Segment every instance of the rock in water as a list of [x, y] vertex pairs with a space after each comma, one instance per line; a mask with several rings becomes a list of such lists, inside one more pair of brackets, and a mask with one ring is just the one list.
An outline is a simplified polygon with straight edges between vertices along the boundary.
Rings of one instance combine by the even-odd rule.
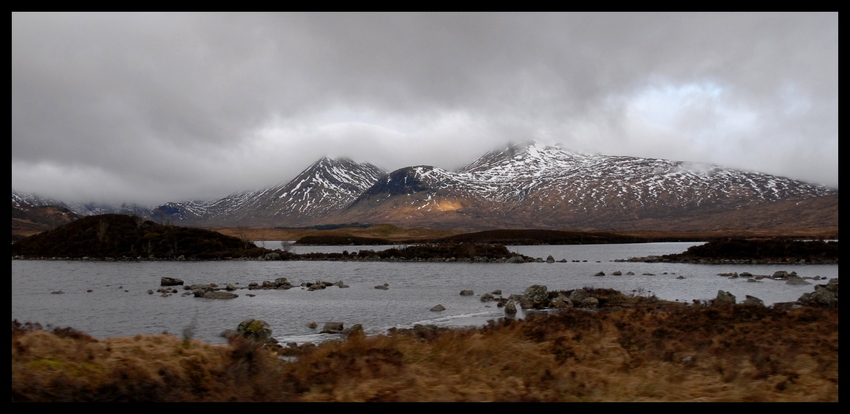
[[170, 286], [183, 285], [184, 281], [178, 278], [166, 277], [161, 277], [161, 286]]
[[524, 309], [535, 308], [539, 309], [547, 307], [549, 303], [547, 286], [542, 285], [532, 285], [525, 290], [520, 300], [520, 306]]
[[344, 329], [343, 323], [341, 322], [326, 322], [321, 332], [322, 333], [342, 333]]
[[271, 337], [272, 331], [267, 322], [257, 319], [245, 319], [237, 326], [237, 333], [246, 338], [259, 342], [267, 342]]

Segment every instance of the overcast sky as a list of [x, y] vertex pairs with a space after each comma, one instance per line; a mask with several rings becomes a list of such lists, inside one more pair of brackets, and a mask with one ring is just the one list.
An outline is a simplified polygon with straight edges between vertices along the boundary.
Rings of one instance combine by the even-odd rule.
[[103, 13], [12, 13], [12, 189], [74, 202], [85, 201], [154, 205], [170, 201], [216, 200], [238, 191], [264, 188], [289, 181], [321, 156], [346, 157], [390, 170], [422, 164], [453, 170], [508, 142], [536, 141], [577, 151], [711, 163], [778, 175], [838, 188], [838, 13]]

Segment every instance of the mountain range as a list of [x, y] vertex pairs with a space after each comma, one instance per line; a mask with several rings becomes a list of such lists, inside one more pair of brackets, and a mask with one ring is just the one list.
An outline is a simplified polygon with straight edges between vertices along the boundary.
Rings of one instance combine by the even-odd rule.
[[386, 223], [409, 227], [426, 227], [480, 230], [503, 228], [626, 230], [690, 230], [837, 227], [838, 190], [827, 187], [758, 172], [727, 168], [710, 164], [647, 158], [581, 153], [527, 141], [488, 152], [469, 164], [454, 171], [423, 165], [406, 167], [388, 172], [370, 163], [358, 163], [346, 158], [320, 158], [292, 180], [273, 187], [235, 193], [219, 200], [171, 202], [152, 208], [133, 206], [70, 205], [13, 192], [13, 218], [17, 206], [58, 205], [80, 215], [121, 212], [143, 216], [161, 222], [200, 227], [301, 227], [353, 223]]

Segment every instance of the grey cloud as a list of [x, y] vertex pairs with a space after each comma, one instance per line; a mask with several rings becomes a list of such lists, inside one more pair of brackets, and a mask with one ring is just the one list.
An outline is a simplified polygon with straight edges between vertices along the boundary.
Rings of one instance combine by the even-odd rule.
[[[837, 187], [837, 13], [12, 13], [12, 136], [13, 184], [45, 188], [26, 166], [49, 165], [58, 169], [95, 170], [137, 189], [138, 199], [153, 202], [223, 196], [231, 192], [286, 181], [321, 155], [349, 156], [389, 168], [418, 162], [452, 169], [505, 142], [533, 139], [609, 154], [649, 156], [745, 166]], [[636, 98], [656, 88], [714, 84], [722, 93], [719, 99], [683, 109], [671, 130], [637, 127], [632, 110]], [[754, 113], [752, 124], [729, 132], [715, 126], [733, 124], [724, 107]], [[61, 173], [56, 179], [65, 190], [99, 187], [81, 178], [63, 183]]]

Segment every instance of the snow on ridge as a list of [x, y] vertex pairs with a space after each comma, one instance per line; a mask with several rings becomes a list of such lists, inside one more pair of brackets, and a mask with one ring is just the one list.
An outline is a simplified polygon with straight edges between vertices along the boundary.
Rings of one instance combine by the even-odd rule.
[[[421, 196], [414, 197], [420, 208], [437, 204], [438, 197], [468, 198], [498, 203], [514, 208], [525, 203], [541, 206], [567, 204], [585, 210], [602, 207], [623, 209], [675, 203], [698, 205], [721, 202], [730, 198], [749, 203], [755, 200], [778, 200], [788, 197], [803, 197], [828, 194], [834, 190], [781, 177], [750, 171], [730, 169], [710, 164], [635, 157], [580, 153], [559, 147], [527, 142], [488, 152], [465, 166], [453, 171], [427, 166], [408, 167], [409, 177], [420, 180], [424, 185]], [[383, 178], [389, 183], [393, 176], [370, 163], [358, 163], [346, 158], [334, 159], [322, 157], [289, 181], [269, 188], [235, 193], [219, 200], [203, 202], [195, 201], [162, 204], [163, 211], [179, 211], [179, 217], [201, 220], [297, 215], [317, 217], [322, 214], [344, 208]], [[18, 200], [26, 200], [27, 195], [13, 192], [13, 204]]]

